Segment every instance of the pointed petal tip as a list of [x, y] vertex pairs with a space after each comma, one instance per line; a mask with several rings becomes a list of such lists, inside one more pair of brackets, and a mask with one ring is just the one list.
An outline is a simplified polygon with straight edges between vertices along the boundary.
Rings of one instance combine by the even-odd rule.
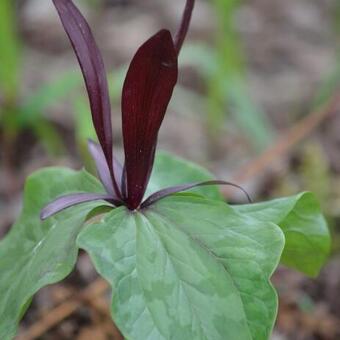
[[45, 221], [49, 216], [48, 215], [44, 210], [44, 208], [40, 213], [40, 219], [41, 221]]
[[88, 146], [93, 146], [97, 144], [93, 139], [89, 138], [88, 137], [87, 142]]
[[173, 40], [171, 32], [167, 29], [161, 29], [152, 37], [149, 39], [154, 39], [158, 38], [159, 39], [165, 43], [169, 43], [167, 44], [174, 46]]

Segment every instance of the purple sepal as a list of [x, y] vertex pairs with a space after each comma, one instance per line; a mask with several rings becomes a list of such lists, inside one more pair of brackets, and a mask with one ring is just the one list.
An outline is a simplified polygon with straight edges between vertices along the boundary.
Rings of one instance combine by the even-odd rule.
[[41, 219], [44, 220], [52, 216], [57, 213], [62, 211], [70, 207], [83, 203], [94, 201], [103, 200], [107, 201], [113, 205], [116, 205], [111, 195], [102, 194], [88, 193], [76, 193], [73, 194], [62, 196], [58, 198], [51, 202], [42, 209], [40, 216]]
[[[111, 176], [106, 161], [104, 154], [100, 145], [92, 140], [88, 140], [88, 149], [95, 163], [96, 168], [98, 176], [108, 194], [112, 195], [114, 198], [119, 199], [115, 193], [112, 182]], [[123, 168], [119, 161], [113, 155], [113, 166], [115, 178], [117, 183], [121, 184], [122, 180]]]
[[145, 208], [153, 204], [159, 200], [173, 194], [189, 190], [198, 187], [202, 186], [217, 185], [227, 185], [232, 186], [241, 190], [246, 196], [249, 202], [251, 202], [251, 199], [248, 193], [241, 187], [240, 186], [230, 182], [218, 180], [209, 180], [211, 181], [206, 181], [202, 182], [192, 183], [169, 187], [156, 192], [148, 197], [141, 205], [141, 208]]
[[108, 194], [112, 195], [112, 196], [117, 198], [116, 194], [115, 194], [109, 169], [109, 168], [106, 161], [105, 156], [100, 145], [91, 140], [88, 140], [88, 149], [95, 163], [96, 168], [98, 176]]

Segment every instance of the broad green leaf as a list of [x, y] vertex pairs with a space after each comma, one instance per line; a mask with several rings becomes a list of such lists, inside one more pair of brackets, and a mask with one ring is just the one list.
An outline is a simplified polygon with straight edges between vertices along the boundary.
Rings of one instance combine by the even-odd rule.
[[18, 323], [34, 294], [42, 287], [59, 281], [66, 277], [74, 267], [78, 250], [75, 243], [76, 238], [84, 223], [88, 214], [101, 203], [90, 203], [71, 208], [42, 223], [39, 217], [41, 208], [52, 200], [61, 195], [69, 193], [82, 191], [101, 192], [101, 186], [96, 179], [84, 171], [78, 172], [62, 168], [51, 168], [39, 171], [28, 178], [25, 189], [23, 210], [20, 217], [4, 240], [0, 241], [0, 340], [6, 340], [14, 337]]
[[174, 195], [161, 201], [145, 211], [132, 213], [124, 208], [115, 209], [97, 224], [90, 225], [83, 229], [78, 238], [78, 245], [89, 253], [97, 270], [113, 287], [112, 317], [126, 338], [131, 340], [148, 339], [214, 339], [263, 340], [269, 337], [277, 311], [277, 296], [269, 280], [279, 261], [284, 243], [283, 233], [276, 225], [239, 214], [222, 202], [210, 200], [197, 196]]
[[[212, 174], [200, 166], [165, 152], [158, 152], [156, 155], [155, 162], [149, 185], [147, 189], [146, 196], [147, 196], [157, 191], [167, 187], [176, 185], [203, 181], [215, 179]], [[199, 187], [189, 191], [195, 193], [196, 193], [212, 199], [223, 200], [223, 197], [217, 186], [207, 186], [205, 187]]]
[[325, 262], [328, 256], [330, 248], [330, 237], [326, 221], [320, 211], [320, 207], [314, 195], [308, 192], [304, 192], [294, 196], [283, 198], [261, 203], [238, 206], [233, 207], [238, 212], [257, 219], [261, 221], [269, 221], [275, 223], [280, 226], [285, 235], [286, 242], [284, 251], [281, 259], [284, 264], [311, 276], [316, 276]]

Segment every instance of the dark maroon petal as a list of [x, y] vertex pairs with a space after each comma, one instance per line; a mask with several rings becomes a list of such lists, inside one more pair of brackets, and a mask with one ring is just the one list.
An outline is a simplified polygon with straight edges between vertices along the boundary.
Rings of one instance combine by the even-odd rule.
[[144, 208], [149, 206], [161, 199], [176, 193], [189, 190], [198, 187], [202, 186], [215, 185], [228, 185], [240, 189], [246, 196], [250, 203], [251, 199], [248, 193], [241, 187], [240, 186], [230, 182], [217, 180], [212, 180], [210, 181], [200, 182], [196, 183], [186, 184], [175, 186], [163, 189], [151, 195], [142, 203], [141, 208]]
[[195, 2], [195, 0], [187, 0], [182, 19], [180, 26], [175, 36], [174, 44], [177, 53], [178, 55], [180, 51], [188, 31], [191, 19], [194, 6]]
[[[96, 44], [91, 31], [85, 19], [71, 0], [52, 0], [57, 10], [65, 30], [70, 40], [79, 62], [84, 78], [89, 98], [93, 122], [98, 138], [103, 150], [107, 163], [110, 168], [110, 173], [112, 178], [114, 177], [111, 169], [112, 159], [112, 134], [111, 111], [105, 68], [100, 52]], [[113, 181], [114, 187], [118, 197], [120, 194], [114, 179]]]
[[101, 200], [105, 200], [113, 204], [112, 197], [109, 195], [102, 194], [86, 193], [77, 193], [75, 194], [66, 195], [58, 198], [50, 203], [42, 209], [40, 216], [41, 219], [44, 220], [59, 212], [60, 212], [68, 208], [82, 203]]
[[153, 164], [154, 156], [158, 133], [175, 85], [177, 81], [178, 72], [177, 63], [177, 57], [170, 32], [166, 30], [161, 30], [140, 47], [133, 59], [130, 65], [124, 84], [122, 98], [123, 132], [125, 155], [126, 176], [127, 180], [128, 207], [131, 209], [137, 208], [143, 198]]

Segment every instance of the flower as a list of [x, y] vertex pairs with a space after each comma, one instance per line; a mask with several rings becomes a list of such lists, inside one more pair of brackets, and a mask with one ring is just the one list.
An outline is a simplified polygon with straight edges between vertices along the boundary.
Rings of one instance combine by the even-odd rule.
[[145, 42], [138, 50], [132, 60], [127, 73], [122, 92], [122, 123], [125, 160], [123, 167], [113, 155], [111, 111], [106, 74], [102, 57], [93, 37], [90, 27], [78, 9], [71, 0], [53, 0], [64, 28], [69, 38], [76, 55], [82, 71], [86, 86], [90, 104], [93, 123], [100, 144], [90, 141], [88, 147], [96, 166], [99, 178], [106, 190], [106, 194], [86, 193], [76, 193], [60, 197], [46, 206], [41, 213], [41, 218], [45, 219], [73, 205], [96, 200], [106, 200], [114, 206], [124, 205], [131, 210], [147, 207], [162, 198], [171, 194], [203, 185], [222, 184], [235, 185], [229, 182], [219, 181], [210, 181], [199, 183], [193, 183], [167, 188], [155, 193], [143, 201], [153, 166], [158, 135], [164, 116], [178, 78], [178, 56], [187, 33], [194, 5], [195, 0], [187, 0], [181, 23], [174, 39], [168, 30], [162, 29]]

